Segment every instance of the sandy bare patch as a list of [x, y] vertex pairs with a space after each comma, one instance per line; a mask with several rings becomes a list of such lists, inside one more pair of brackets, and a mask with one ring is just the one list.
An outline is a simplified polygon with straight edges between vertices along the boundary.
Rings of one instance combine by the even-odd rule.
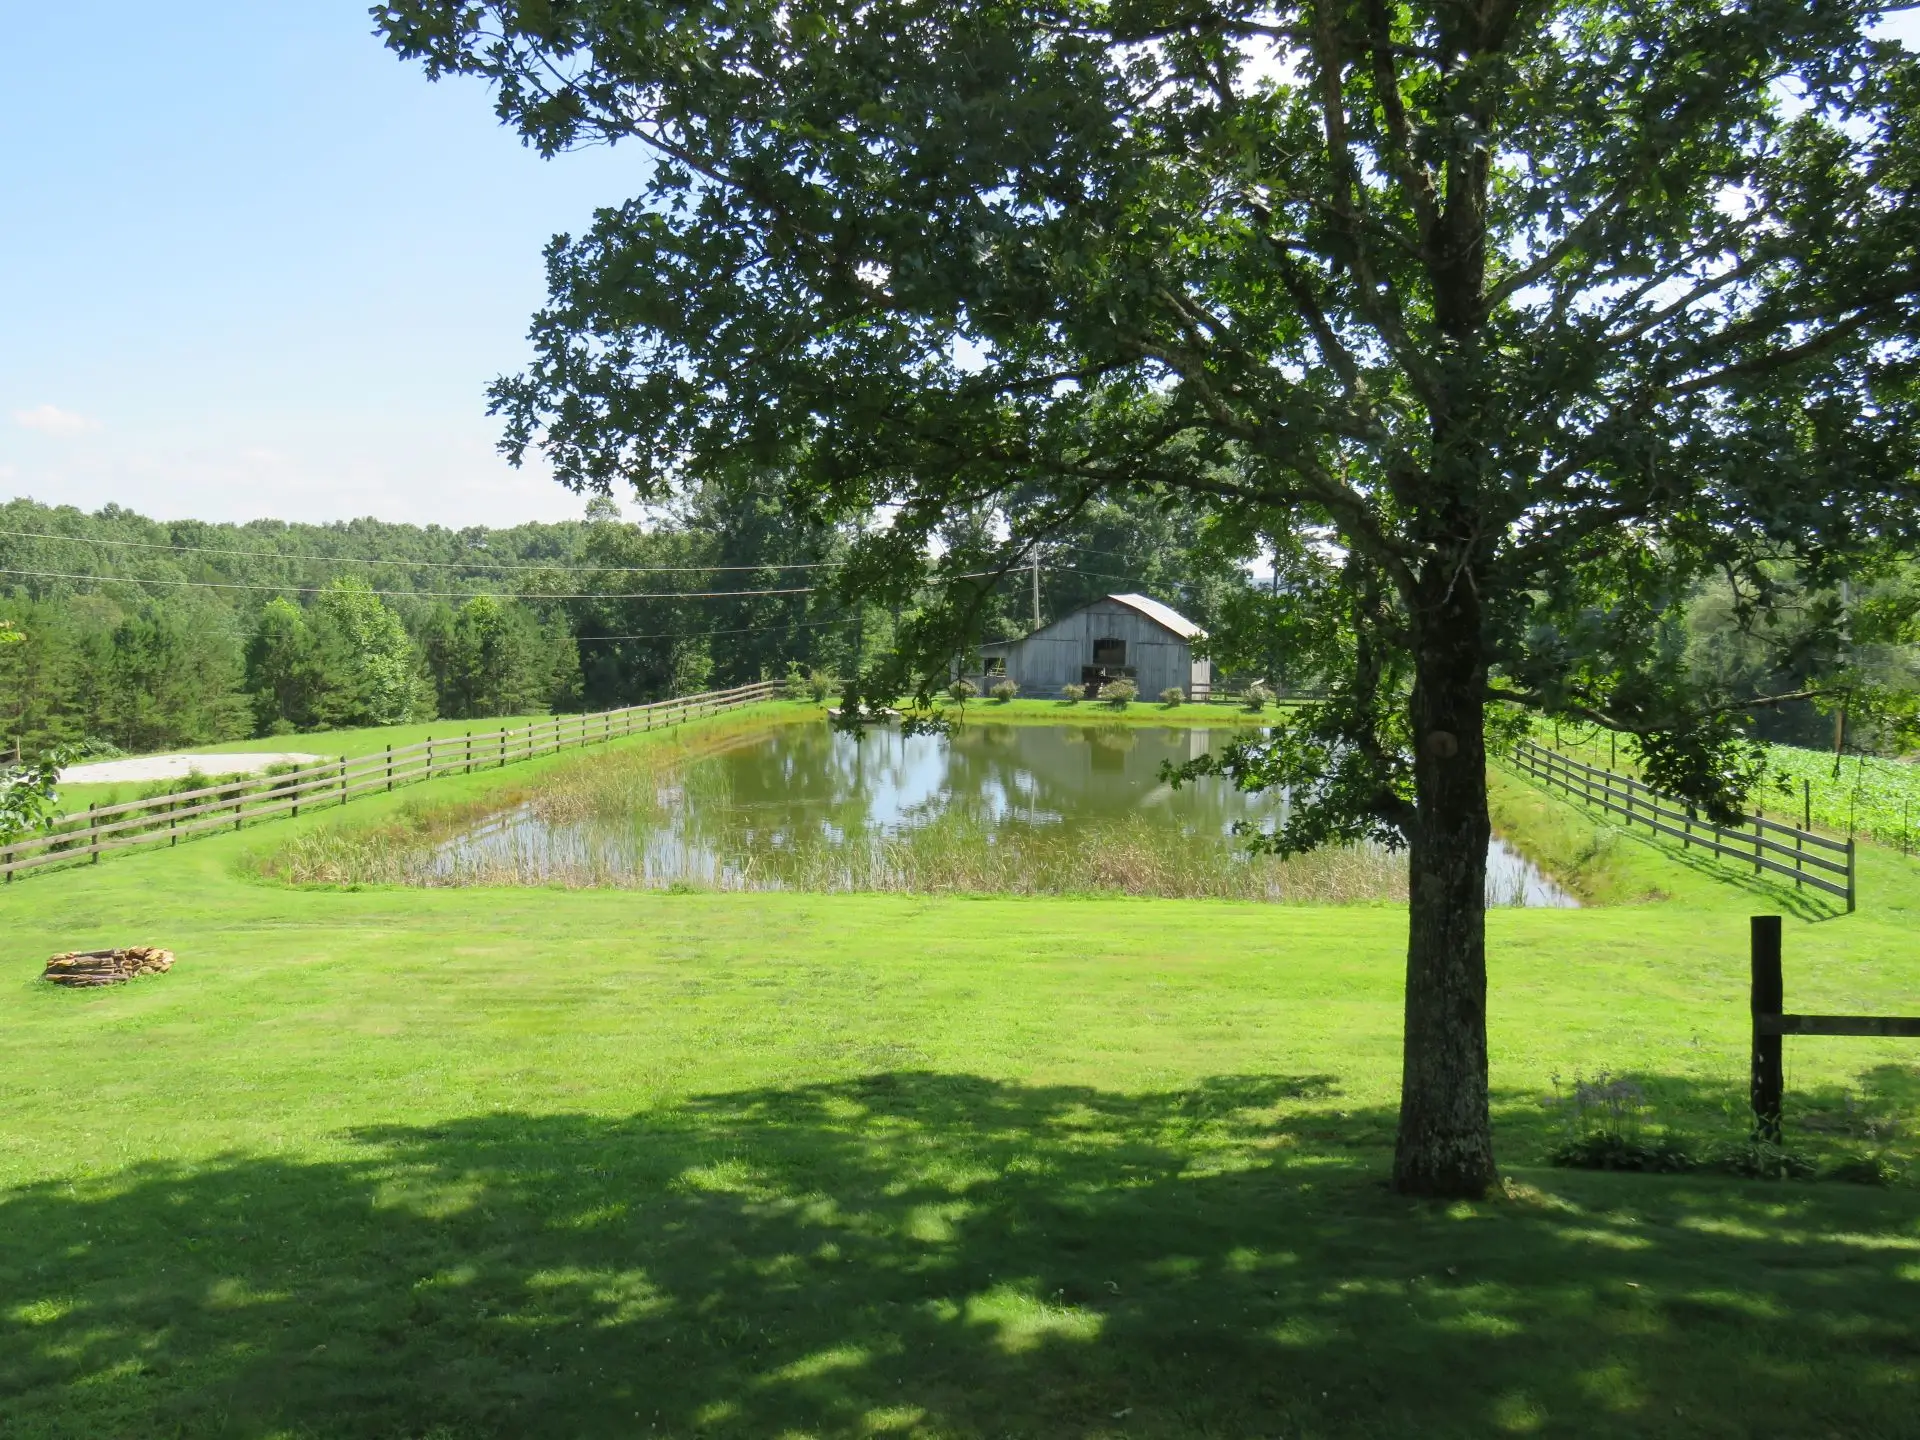
[[59, 776], [63, 783], [84, 784], [134, 783], [179, 779], [194, 771], [207, 776], [263, 773], [272, 766], [283, 764], [309, 764], [332, 758], [296, 752], [240, 753], [153, 756], [92, 763], [68, 767]]

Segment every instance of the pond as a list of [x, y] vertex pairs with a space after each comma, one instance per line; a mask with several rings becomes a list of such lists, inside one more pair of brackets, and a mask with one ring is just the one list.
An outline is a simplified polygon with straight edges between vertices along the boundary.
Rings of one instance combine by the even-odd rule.
[[[860, 737], [807, 722], [738, 735], [664, 767], [644, 752], [601, 752], [525, 800], [403, 858], [397, 878], [423, 884], [542, 884], [739, 889], [880, 890], [1063, 893], [1093, 891], [1326, 902], [1405, 899], [1405, 858], [1372, 846], [1347, 847], [1286, 860], [1248, 856], [1235, 823], [1271, 827], [1287, 810], [1285, 795], [1245, 795], [1215, 778], [1176, 788], [1161, 780], [1161, 766], [1209, 753], [1245, 731], [1156, 726], [965, 724], [948, 735], [902, 735], [897, 727], [874, 727]], [[1489, 857], [1489, 904], [1566, 907], [1574, 898], [1525, 858], [1496, 838]]]

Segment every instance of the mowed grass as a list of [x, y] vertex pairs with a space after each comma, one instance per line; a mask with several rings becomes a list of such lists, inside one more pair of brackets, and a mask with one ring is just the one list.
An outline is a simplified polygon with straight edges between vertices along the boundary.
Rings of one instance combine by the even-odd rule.
[[[1920, 1382], [1920, 1193], [1913, 1188], [1574, 1173], [1540, 1165], [1564, 1126], [1553, 1083], [1605, 1071], [1644, 1086], [1654, 1121], [1702, 1139], [1739, 1133], [1745, 1081], [1746, 915], [1792, 897], [1681, 863], [1633, 836], [1581, 835], [1579, 812], [1501, 783], [1508, 826], [1549, 830], [1622, 897], [1665, 893], [1667, 902], [1491, 916], [1493, 1077], [1506, 1195], [1447, 1207], [1402, 1201], [1386, 1189], [1397, 1084], [1404, 911], [1223, 902], [511, 890], [292, 889], [254, 879], [242, 861], [306, 827], [377, 824], [407, 804], [465, 804], [589, 751], [25, 882], [0, 894], [0, 1432], [8, 1436], [914, 1436], [1915, 1435]], [[1896, 854], [1866, 851], [1860, 914], [1788, 905], [1787, 1000], [1803, 1010], [1920, 1012], [1920, 872]], [[1902, 1041], [1788, 1040], [1790, 1143], [1821, 1158], [1873, 1149], [1913, 1165], [1920, 1047]], [[145, 941], [177, 950], [172, 974], [103, 992], [63, 992], [35, 978], [53, 949]]]

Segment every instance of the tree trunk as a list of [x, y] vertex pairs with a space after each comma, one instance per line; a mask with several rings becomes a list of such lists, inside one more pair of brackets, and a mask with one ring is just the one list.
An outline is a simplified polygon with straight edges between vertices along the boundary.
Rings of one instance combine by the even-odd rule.
[[1487, 1071], [1485, 933], [1485, 869], [1489, 836], [1483, 719], [1485, 676], [1479, 605], [1471, 577], [1458, 572], [1431, 580], [1439, 591], [1422, 609], [1411, 710], [1415, 747], [1416, 813], [1410, 838], [1410, 906], [1401, 1106], [1394, 1172], [1395, 1189], [1408, 1194], [1448, 1198], [1482, 1196], [1497, 1180], [1490, 1131]]

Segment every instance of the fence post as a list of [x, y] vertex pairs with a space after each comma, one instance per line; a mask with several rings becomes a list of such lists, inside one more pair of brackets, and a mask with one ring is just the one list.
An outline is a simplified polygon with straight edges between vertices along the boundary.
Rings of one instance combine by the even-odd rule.
[[465, 734], [465, 740], [464, 773], [471, 774], [472, 770], [472, 733], [469, 729]]
[[348, 779], [347, 775], [348, 763], [348, 756], [342, 755], [339, 760], [340, 802], [343, 806], [348, 800]]
[[98, 807], [97, 801], [89, 804], [89, 819], [88, 834], [90, 846], [94, 847], [90, 862], [98, 865], [100, 858], [97, 834], [94, 833], [97, 826], [96, 812]]
[[1850, 835], [1846, 843], [1846, 905], [1848, 913], [1854, 913], [1856, 900], [1856, 855], [1854, 838]]
[[1754, 1139], [1778, 1145], [1782, 1139], [1783, 1036], [1761, 1034], [1760, 1016], [1777, 1016], [1783, 1012], [1781, 917], [1777, 915], [1750, 916], [1750, 1007], [1752, 1018], [1750, 1066], [1750, 1100], [1755, 1118]]
[[390, 793], [393, 787], [393, 748], [390, 742], [386, 748], [385, 767], [386, 790]]

